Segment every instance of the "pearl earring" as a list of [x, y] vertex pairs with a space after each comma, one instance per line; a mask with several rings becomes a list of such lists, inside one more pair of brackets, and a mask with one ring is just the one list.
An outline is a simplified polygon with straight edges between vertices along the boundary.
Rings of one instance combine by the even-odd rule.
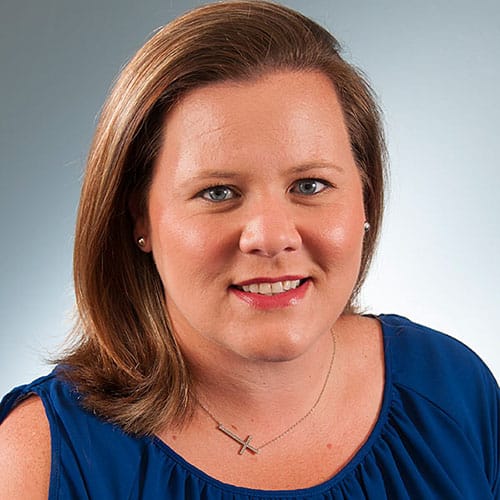
[[146, 243], [145, 239], [142, 236], [138, 238], [137, 241], [138, 246], [142, 248], [145, 247]]
[[364, 224], [364, 228], [365, 232], [369, 231], [371, 226], [369, 222], [367, 221], [365, 221]]

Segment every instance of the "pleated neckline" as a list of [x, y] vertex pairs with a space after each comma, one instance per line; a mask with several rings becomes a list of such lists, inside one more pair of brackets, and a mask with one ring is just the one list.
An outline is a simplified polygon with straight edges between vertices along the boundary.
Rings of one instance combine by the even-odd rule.
[[189, 475], [193, 475], [206, 484], [217, 489], [226, 491], [234, 495], [244, 495], [253, 497], [270, 498], [278, 497], [282, 498], [302, 496], [312, 496], [320, 494], [332, 489], [343, 481], [370, 453], [380, 438], [387, 421], [394, 398], [393, 383], [393, 366], [391, 340], [393, 326], [383, 321], [385, 315], [374, 316], [368, 315], [378, 320], [381, 326], [383, 340], [384, 362], [384, 386], [382, 404], [375, 424], [366, 440], [347, 464], [333, 476], [320, 484], [311, 487], [289, 490], [265, 490], [242, 487], [223, 482], [214, 478], [190, 463], [157, 436], [147, 437], [161, 452], [165, 454], [167, 459], [171, 459]]

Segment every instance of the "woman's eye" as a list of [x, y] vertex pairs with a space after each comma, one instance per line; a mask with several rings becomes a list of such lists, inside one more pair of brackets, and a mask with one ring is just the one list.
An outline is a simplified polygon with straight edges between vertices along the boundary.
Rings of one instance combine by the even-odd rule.
[[296, 182], [292, 189], [293, 192], [304, 195], [313, 195], [318, 193], [322, 191], [331, 185], [325, 181], [323, 181], [316, 179], [303, 179]]
[[229, 187], [224, 185], [214, 186], [206, 189], [201, 192], [200, 196], [205, 199], [212, 202], [219, 202], [226, 201], [235, 197], [235, 191]]

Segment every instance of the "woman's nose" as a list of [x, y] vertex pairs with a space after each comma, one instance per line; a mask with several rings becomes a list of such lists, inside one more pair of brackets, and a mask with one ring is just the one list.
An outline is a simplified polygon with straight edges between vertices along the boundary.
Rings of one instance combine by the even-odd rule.
[[302, 240], [291, 211], [279, 205], [275, 205], [270, 207], [262, 207], [252, 213], [245, 223], [240, 236], [239, 248], [244, 253], [250, 253], [270, 257], [277, 255], [281, 252], [294, 251], [300, 248]]

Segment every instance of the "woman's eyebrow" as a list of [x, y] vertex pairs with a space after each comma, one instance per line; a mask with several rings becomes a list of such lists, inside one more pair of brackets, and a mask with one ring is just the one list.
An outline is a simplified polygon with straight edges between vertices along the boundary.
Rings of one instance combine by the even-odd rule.
[[193, 175], [191, 179], [201, 180], [210, 179], [224, 179], [241, 177], [241, 174], [235, 171], [231, 171], [227, 170], [228, 171], [218, 170], [205, 170], [201, 172]]
[[219, 180], [230, 181], [234, 181], [241, 178], [243, 176], [241, 174], [235, 171], [209, 169], [201, 172], [197, 172], [190, 175], [185, 178], [180, 182], [179, 187], [189, 187], [194, 182], [198, 183], [209, 182], [213, 182]]
[[329, 170], [335, 170], [341, 173], [344, 173], [344, 168], [336, 164], [331, 163], [327, 162], [312, 162], [298, 165], [290, 169], [290, 172], [294, 174], [302, 174], [314, 170], [322, 169]]
[[[321, 169], [330, 170], [336, 170], [342, 173], [345, 171], [344, 168], [336, 164], [321, 161], [319, 162], [310, 162], [297, 165], [286, 171], [287, 173], [298, 174], [304, 173], [313, 170]], [[211, 169], [213, 170], [204, 170], [198, 174], [194, 174], [192, 178], [203, 180], [206, 179], [219, 178], [224, 179], [241, 177], [243, 173], [236, 171]]]
[[[244, 173], [233, 170], [208, 169], [192, 175], [181, 184], [189, 184], [193, 181], [207, 181], [220, 179], [221, 180], [235, 180], [243, 177]], [[323, 170], [334, 170], [341, 173], [345, 172], [344, 168], [336, 164], [321, 161], [319, 162], [310, 162], [297, 165], [285, 171], [285, 174], [302, 175], [312, 171]]]

